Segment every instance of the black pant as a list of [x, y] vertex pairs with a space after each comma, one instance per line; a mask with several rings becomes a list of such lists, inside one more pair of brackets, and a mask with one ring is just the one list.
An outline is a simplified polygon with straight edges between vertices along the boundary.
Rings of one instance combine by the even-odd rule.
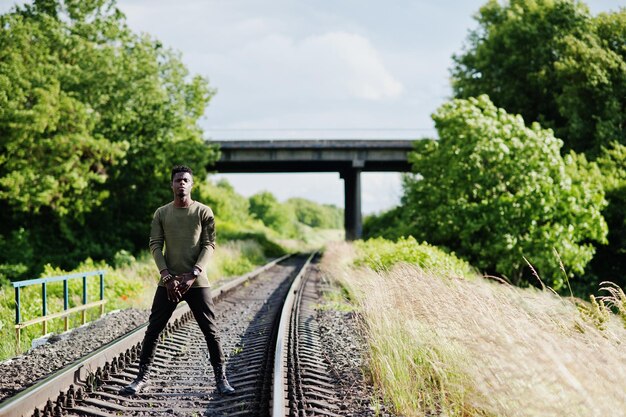
[[[205, 337], [210, 357], [211, 364], [215, 367], [223, 365], [225, 360], [221, 346], [214, 311], [214, 306], [209, 287], [202, 287], [200, 288], [191, 288], [182, 297], [188, 304], [201, 330]], [[159, 335], [166, 326], [168, 321], [175, 309], [178, 303], [170, 301], [167, 296], [167, 291], [165, 287], [159, 286], [156, 291], [149, 319], [149, 324], [144, 338], [142, 350], [140, 357], [140, 365], [147, 365], [151, 364], [154, 356]]]

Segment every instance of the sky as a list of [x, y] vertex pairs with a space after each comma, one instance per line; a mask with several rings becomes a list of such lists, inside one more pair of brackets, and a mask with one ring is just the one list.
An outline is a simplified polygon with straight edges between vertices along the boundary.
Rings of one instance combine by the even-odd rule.
[[[449, 77], [453, 54], [461, 54], [469, 31], [477, 26], [473, 16], [487, 0], [264, 0], [117, 0], [118, 8], [126, 15], [128, 24], [134, 31], [147, 33], [178, 52], [191, 73], [207, 77], [211, 86], [217, 91], [200, 122], [207, 139], [412, 139], [437, 136], [430, 115], [451, 96]], [[272, 192], [280, 201], [296, 196], [343, 207], [343, 181], [337, 173], [300, 174], [212, 174], [213, 179], [225, 178], [245, 197], [264, 190]], [[362, 209], [364, 214], [379, 212], [397, 205], [402, 194], [400, 173], [362, 173]], [[590, 0], [585, 2], [593, 14], [617, 9], [626, 4], [619, 0]], [[0, 12], [7, 11], [16, 1], [0, 0]]]

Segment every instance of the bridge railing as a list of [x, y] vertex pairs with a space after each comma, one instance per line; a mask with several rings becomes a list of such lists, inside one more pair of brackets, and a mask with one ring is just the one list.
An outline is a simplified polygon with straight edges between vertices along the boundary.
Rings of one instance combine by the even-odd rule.
[[[15, 290], [15, 307], [16, 311], [15, 322], [17, 345], [19, 348], [21, 340], [21, 329], [38, 323], [42, 323], [42, 335], [47, 334], [47, 322], [53, 319], [63, 317], [65, 318], [64, 328], [66, 332], [69, 328], [69, 315], [76, 312], [82, 312], [82, 323], [86, 324], [86, 309], [100, 306], [100, 315], [104, 315], [104, 306], [106, 302], [104, 298], [104, 277], [105, 271], [101, 270], [58, 276], [47, 277], [13, 282], [12, 284]], [[22, 321], [21, 302], [21, 289], [30, 286], [36, 285], [41, 284], [42, 310], [41, 316], [27, 321]], [[53, 282], [58, 282], [63, 281], [63, 311], [48, 314], [47, 285]], [[75, 279], [82, 279], [82, 305], [69, 308], [69, 289], [68, 282]], [[87, 278], [93, 276], [99, 276], [99, 300], [88, 303]]]

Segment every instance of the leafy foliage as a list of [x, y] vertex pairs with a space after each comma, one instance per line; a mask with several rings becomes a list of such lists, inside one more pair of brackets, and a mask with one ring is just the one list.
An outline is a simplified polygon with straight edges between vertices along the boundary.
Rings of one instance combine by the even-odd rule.
[[598, 282], [609, 279], [626, 286], [626, 265], [624, 261], [624, 237], [626, 233], [626, 218], [624, 209], [624, 190], [614, 182], [623, 177], [625, 160], [619, 156], [619, 149], [626, 144], [626, 28], [626, 8], [592, 17], [583, 2], [567, 0], [512, 0], [504, 3], [491, 0], [477, 13], [478, 28], [470, 34], [465, 50], [454, 58], [455, 65], [452, 71], [454, 93], [461, 99], [487, 93], [497, 106], [505, 108], [508, 112], [521, 114], [527, 122], [538, 121], [545, 127], [551, 127], [564, 142], [564, 151], [572, 149], [578, 152], [584, 152], [587, 158], [600, 164], [608, 205], [603, 212], [609, 226], [608, 245], [596, 245], [598, 251], [586, 273], [586, 279], [593, 285], [587, 290], [596, 291]]
[[250, 214], [255, 218], [263, 222], [268, 227], [286, 236], [296, 236], [298, 231], [296, 225], [297, 219], [294, 211], [287, 206], [279, 203], [274, 195], [269, 192], [265, 191], [255, 194], [249, 198], [250, 208]]
[[247, 198], [237, 193], [229, 182], [223, 179], [215, 183], [209, 180], [196, 184], [194, 188], [198, 195], [199, 200], [211, 207], [214, 213], [217, 222], [231, 222], [237, 224], [244, 224], [252, 220], [249, 211], [250, 205]]
[[[224, 277], [228, 277], [242, 275], [254, 269], [254, 267], [265, 263], [267, 254], [264, 252], [264, 248], [255, 240], [247, 240], [243, 240], [229, 241], [224, 244], [219, 246], [219, 256], [215, 257], [211, 263], [208, 270], [209, 276]], [[210, 274], [214, 270], [219, 274]]]
[[255, 194], [249, 198], [249, 205], [250, 215], [283, 237], [303, 239], [307, 236], [307, 230], [311, 228], [322, 229], [339, 229], [343, 227], [343, 210], [332, 205], [322, 205], [303, 198], [292, 198], [283, 203], [279, 202], [274, 195], [269, 192], [265, 191]]
[[299, 198], [291, 199], [281, 204], [272, 193], [266, 192], [259, 193], [248, 198], [239, 195], [225, 179], [215, 182], [209, 180], [197, 185], [195, 189], [199, 200], [211, 206], [215, 214], [218, 239], [219, 243], [230, 240], [242, 241], [254, 240], [262, 247], [265, 255], [275, 257], [280, 256], [292, 250], [284, 238], [296, 238], [300, 243], [307, 242], [311, 238], [320, 238], [319, 228], [340, 228], [337, 219], [343, 217], [343, 211], [333, 206], [321, 205], [305, 199]]
[[354, 262], [356, 266], [363, 265], [378, 271], [387, 270], [398, 263], [403, 262], [417, 265], [424, 269], [433, 269], [462, 277], [473, 278], [478, 275], [476, 270], [466, 262], [457, 258], [454, 254], [450, 254], [425, 242], [420, 244], [410, 235], [408, 238], [401, 238], [394, 242], [381, 237], [355, 242], [358, 254]]
[[466, 100], [456, 99], [441, 106], [433, 116], [440, 140], [418, 142], [417, 149], [409, 157], [418, 176], [406, 177], [404, 203], [411, 221], [407, 232], [430, 243], [447, 247], [483, 270], [504, 274], [517, 283], [524, 281], [524, 256], [539, 269], [541, 276], [548, 278], [552, 286], [558, 289], [564, 284], [562, 274], [552, 253], [554, 247], [559, 252], [566, 270], [571, 274], [581, 274], [596, 250], [589, 242], [605, 242], [606, 225], [600, 211], [606, 204], [597, 165], [573, 153], [560, 157], [562, 142], [549, 130], [543, 130], [536, 122], [528, 129], [521, 116], [512, 115], [494, 106], [487, 96]]
[[389, 239], [396, 240], [406, 235], [406, 225], [409, 221], [406, 215], [406, 211], [402, 205], [401, 205], [378, 214], [369, 215], [364, 218], [363, 225], [363, 239], [374, 238], [372, 237], [383, 236]]
[[[33, 7], [1, 18], [0, 43], [3, 47], [0, 52], [0, 106], [4, 110], [0, 114], [0, 134], [3, 138], [0, 177], [0, 198], [7, 201], [14, 209], [25, 212], [37, 212], [43, 207], [49, 207], [56, 213], [63, 216], [71, 212], [86, 212], [103, 202], [107, 195], [96, 186], [106, 181], [106, 167], [112, 164], [123, 155], [129, 144], [125, 142], [114, 143], [96, 130], [97, 114], [91, 103], [83, 101], [79, 94], [80, 69], [75, 68], [77, 57], [90, 49], [88, 40], [76, 35], [65, 33], [67, 28], [54, 18]], [[68, 56], [60, 55], [63, 50]]]
[[246, 230], [243, 228], [241, 224], [235, 224], [228, 222], [220, 226], [220, 235], [224, 240], [233, 241], [255, 241], [262, 249], [264, 254], [269, 257], [278, 257], [286, 254], [288, 250], [269, 236], [268, 237], [267, 229], [263, 230], [263, 227], [258, 227]]
[[292, 208], [295, 213], [297, 220], [301, 223], [311, 227], [329, 229], [338, 229], [343, 228], [344, 214], [344, 210], [332, 205], [321, 205], [303, 198], [291, 198], [286, 201], [286, 205]]
[[603, 153], [597, 162], [602, 173], [602, 180], [607, 199], [609, 203], [602, 213], [608, 225], [609, 230], [607, 245], [597, 245], [597, 252], [591, 263], [591, 272], [597, 277], [597, 281], [611, 281], [626, 289], [626, 212], [624, 208], [626, 204], [626, 146], [613, 143], [613, 146], [603, 149]]
[[145, 246], [146, 227], [155, 209], [171, 198], [169, 169], [178, 162], [190, 165], [201, 179], [206, 166], [217, 158], [217, 151], [204, 143], [198, 121], [214, 92], [203, 77], [190, 77], [178, 55], [147, 36], [132, 34], [113, 0], [82, 1], [76, 0], [48, 0], [17, 7], [0, 18], [0, 184], [0, 264], [14, 265], [7, 253], [20, 234], [29, 236], [27, 253], [35, 252], [37, 256], [26, 260], [25, 265], [39, 269], [46, 261], [69, 268], [87, 257], [111, 259], [120, 248], [136, 252]]
[[521, 114], [526, 121], [538, 121], [545, 127], [554, 128], [556, 136], [565, 140], [565, 150], [573, 149], [593, 157], [598, 155], [602, 147], [615, 140], [626, 145], [626, 47], [626, 9], [593, 17], [582, 2], [567, 0], [513, 0], [505, 3], [489, 0], [476, 17], [479, 27], [471, 33], [464, 52], [454, 57], [455, 66], [452, 70], [454, 91], [457, 98], [468, 98], [487, 93], [494, 103], [512, 113]]

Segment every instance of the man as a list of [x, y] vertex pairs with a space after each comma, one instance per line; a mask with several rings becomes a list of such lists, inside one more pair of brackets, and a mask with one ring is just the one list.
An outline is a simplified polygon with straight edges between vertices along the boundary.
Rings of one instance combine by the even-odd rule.
[[220, 343], [214, 312], [214, 307], [206, 274], [206, 267], [215, 247], [215, 227], [214, 218], [211, 208], [191, 199], [191, 190], [193, 186], [193, 177], [191, 169], [185, 166], [176, 166], [172, 169], [171, 184], [175, 199], [170, 203], [157, 209], [152, 220], [149, 246], [161, 276], [154, 298], [148, 327], [144, 338], [139, 365], [139, 373], [136, 379], [119, 392], [123, 395], [133, 395], [143, 390], [149, 383], [149, 372], [156, 348], [158, 336], [165, 327], [179, 301], [186, 300], [205, 337], [216, 380], [217, 389], [220, 394], [231, 395], [235, 392], [227, 380], [225, 372], [225, 359]]

